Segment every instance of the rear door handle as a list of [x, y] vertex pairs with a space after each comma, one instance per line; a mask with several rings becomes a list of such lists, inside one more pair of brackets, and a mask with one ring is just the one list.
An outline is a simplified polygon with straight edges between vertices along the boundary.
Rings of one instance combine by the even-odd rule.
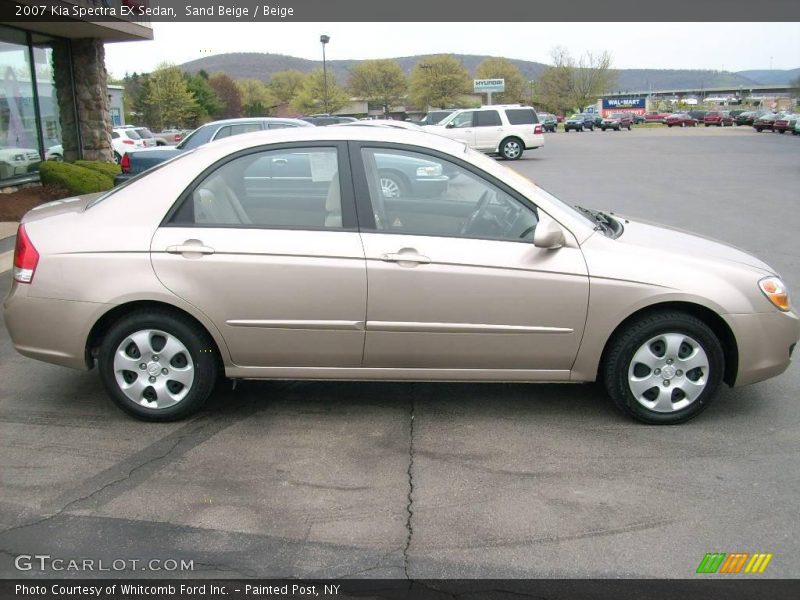
[[415, 253], [386, 253], [380, 256], [382, 261], [389, 262], [404, 262], [422, 264], [431, 264], [431, 258]]
[[207, 255], [214, 254], [215, 250], [212, 248], [204, 245], [200, 242], [192, 243], [188, 243], [192, 241], [188, 240], [184, 244], [167, 246], [166, 252], [172, 254], [203, 254]]

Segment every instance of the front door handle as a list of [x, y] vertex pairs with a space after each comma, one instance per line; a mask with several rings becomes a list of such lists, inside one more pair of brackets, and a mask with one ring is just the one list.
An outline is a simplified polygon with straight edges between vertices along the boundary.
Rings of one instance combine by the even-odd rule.
[[202, 254], [207, 255], [214, 254], [215, 250], [213, 248], [206, 246], [199, 240], [186, 240], [183, 244], [167, 246], [166, 248], [166, 252], [172, 254]]
[[400, 262], [422, 264], [430, 264], [431, 260], [429, 257], [416, 253], [416, 251], [401, 251], [397, 253], [386, 253], [380, 256], [382, 261], [389, 262], [395, 262], [402, 263]]

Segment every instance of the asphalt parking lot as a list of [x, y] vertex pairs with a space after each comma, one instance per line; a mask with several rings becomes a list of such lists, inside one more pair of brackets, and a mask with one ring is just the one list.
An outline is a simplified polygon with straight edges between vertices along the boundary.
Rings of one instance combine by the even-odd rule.
[[[800, 522], [800, 370], [795, 363], [783, 376], [748, 388], [722, 390], [714, 405], [692, 422], [678, 427], [649, 427], [624, 418], [594, 385], [401, 384], [301, 382], [247, 382], [219, 391], [203, 414], [179, 424], [147, 424], [132, 420], [110, 405], [95, 372], [81, 373], [39, 363], [15, 354], [3, 326], [0, 330], [0, 436], [3, 484], [0, 488], [0, 577], [77, 575], [63, 572], [16, 571], [13, 558], [21, 554], [111, 560], [193, 559], [194, 572], [120, 571], [124, 576], [281, 577], [691, 577], [706, 552], [770, 552], [775, 555], [763, 577], [800, 577]], [[800, 140], [789, 135], [757, 134], [749, 128], [698, 128], [548, 134], [545, 147], [509, 164], [566, 201], [657, 221], [714, 237], [756, 253], [785, 276], [796, 299], [800, 297], [800, 220], [797, 209], [800, 186]], [[0, 295], [8, 292], [10, 274], [0, 275]], [[85, 572], [79, 576], [108, 576], [116, 573]]]

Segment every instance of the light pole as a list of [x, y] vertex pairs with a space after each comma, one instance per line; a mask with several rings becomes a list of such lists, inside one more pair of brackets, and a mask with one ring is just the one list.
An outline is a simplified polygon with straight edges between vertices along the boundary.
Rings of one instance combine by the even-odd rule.
[[324, 34], [320, 36], [320, 41], [322, 45], [323, 60], [324, 94], [324, 110], [327, 115], [328, 113], [328, 95], [327, 76], [326, 61], [325, 46], [330, 40], [330, 36]]

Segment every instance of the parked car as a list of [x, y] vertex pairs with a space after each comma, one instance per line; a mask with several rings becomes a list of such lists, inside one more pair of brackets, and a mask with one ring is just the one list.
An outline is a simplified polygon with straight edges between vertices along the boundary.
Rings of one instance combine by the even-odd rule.
[[795, 124], [793, 131], [792, 130], [793, 135], [800, 135], [800, 119], [798, 119]]
[[540, 122], [545, 132], [551, 132], [555, 133], [557, 129], [558, 122], [555, 115], [548, 113], [539, 112], [537, 114]]
[[664, 124], [671, 128], [676, 126], [681, 127], [696, 127], [698, 123], [696, 119], [692, 118], [688, 113], [674, 113], [664, 118]]
[[445, 118], [452, 114], [457, 109], [443, 109], [439, 110], [429, 111], [418, 124], [421, 126], [432, 125], [437, 125]]
[[181, 141], [186, 134], [191, 133], [184, 130], [176, 129], [166, 129], [157, 134], [157, 137], [162, 139], [165, 141], [165, 145], [171, 146], [176, 145]]
[[464, 142], [471, 148], [490, 154], [497, 154], [507, 160], [518, 160], [525, 150], [534, 150], [544, 145], [543, 128], [534, 109], [519, 105], [492, 105], [474, 109], [465, 109], [456, 111], [442, 121], [439, 125], [426, 127], [427, 131]]
[[747, 111], [743, 109], [735, 109], [737, 110], [733, 110], [729, 111], [730, 116], [734, 119], [734, 123], [735, 122], [739, 115]]
[[596, 112], [590, 112], [586, 114], [592, 115], [593, 119], [593, 125], [596, 127], [600, 127], [602, 123], [603, 119], [602, 115], [600, 113]]
[[703, 121], [706, 128], [712, 125], [721, 127], [724, 126], [731, 126], [734, 124], [734, 120], [727, 111], [710, 111], [705, 114]]
[[764, 111], [746, 111], [739, 114], [735, 119], [735, 123], [737, 126], [744, 125], [753, 125], [754, 120], [764, 114]]
[[564, 128], [565, 132], [569, 132], [571, 130], [580, 131], [584, 131], [584, 129], [594, 130], [594, 115], [586, 113], [576, 113], [569, 117], [564, 123]]
[[633, 122], [635, 125], [646, 122], [644, 115], [637, 113], [632, 113], [632, 118]]
[[630, 131], [632, 127], [632, 119], [629, 113], [611, 113], [601, 120], [601, 127], [602, 131], [606, 131], [608, 129], [612, 129], [619, 132], [622, 129], [626, 129]]
[[704, 118], [708, 111], [702, 110], [692, 110], [688, 112], [689, 116], [690, 116], [698, 122], [698, 124], [704, 122]]
[[765, 130], [775, 131], [774, 124], [775, 126], [775, 121], [779, 118], [780, 114], [778, 113], [765, 113], [755, 120], [753, 124], [754, 129], [759, 133]]
[[356, 122], [359, 120], [353, 117], [324, 114], [317, 114], [308, 116], [302, 117], [300, 119], [316, 126], [326, 126], [336, 124], [351, 122]]
[[120, 163], [123, 156], [128, 152], [134, 149], [141, 149], [145, 148], [145, 143], [136, 131], [131, 127], [122, 127], [112, 129], [112, 145], [115, 162]]
[[181, 141], [177, 146], [143, 149], [127, 152], [120, 161], [121, 173], [114, 177], [114, 185], [121, 185], [133, 177], [184, 152], [192, 150], [212, 141], [255, 131], [302, 127], [314, 127], [309, 123], [300, 119], [261, 117], [262, 118], [239, 118], [216, 121], [205, 124], [192, 132]]
[[791, 113], [782, 113], [774, 122], [774, 131], [782, 134], [788, 131], [793, 131], [799, 115]]
[[[230, 378], [543, 382], [600, 381], [617, 406], [629, 416], [654, 425], [689, 421], [710, 405], [721, 383], [741, 386], [774, 377], [789, 367], [791, 350], [800, 338], [800, 320], [791, 307], [786, 285], [770, 266], [742, 250], [680, 231], [567, 204], [497, 162], [442, 136], [387, 128], [345, 127], [261, 131], [207, 144], [109, 192], [43, 205], [26, 214], [17, 232], [12, 288], [4, 303], [4, 321], [15, 349], [25, 356], [76, 369], [97, 368], [107, 392], [119, 408], [140, 419], [169, 422], [198, 412], [222, 375]], [[410, 157], [456, 169], [460, 183], [440, 199], [386, 198], [381, 188], [377, 155]], [[284, 161], [310, 167], [311, 177], [275, 178], [268, 170]]]
[[45, 160], [50, 160], [54, 161], [59, 162], [63, 161], [63, 144], [56, 144], [48, 147], [47, 151], [45, 153]]
[[37, 149], [4, 146], [0, 146], [0, 179], [6, 179], [26, 175], [31, 172], [36, 170], [38, 165], [41, 161], [41, 157]]
[[644, 115], [645, 122], [652, 123], [663, 123], [665, 118], [670, 115], [667, 113], [655, 112], [651, 112]]

